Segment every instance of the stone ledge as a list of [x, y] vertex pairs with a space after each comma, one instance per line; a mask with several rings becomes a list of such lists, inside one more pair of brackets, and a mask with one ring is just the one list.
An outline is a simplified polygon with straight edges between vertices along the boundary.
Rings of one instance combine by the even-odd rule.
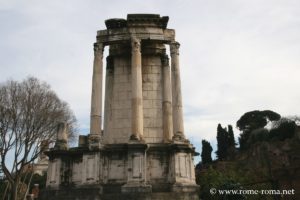
[[160, 15], [158, 14], [128, 14], [127, 16], [127, 20], [120, 18], [114, 18], [106, 20], [105, 19], [105, 24], [107, 28], [108, 29], [112, 29], [129, 27], [133, 27], [140, 26], [145, 27], [143, 26], [152, 27], [156, 27], [165, 29], [167, 26], [167, 22], [168, 24], [169, 17], [167, 16], [160, 17]]
[[152, 187], [151, 185], [147, 185], [143, 183], [128, 183], [124, 185], [123, 185], [121, 189], [122, 193], [151, 193], [152, 191]]
[[96, 188], [92, 188], [90, 189], [68, 190], [63, 192], [53, 191], [55, 190], [43, 191], [41, 193], [40, 198], [44, 200], [199, 200], [198, 193], [196, 192], [162, 192], [140, 193], [142, 192], [134, 193], [117, 193], [101, 194]]
[[175, 183], [175, 184], [171, 186], [171, 191], [174, 192], [179, 192], [177, 193], [181, 192], [190, 193], [197, 192], [195, 193], [199, 192], [200, 186], [195, 184], [189, 184], [179, 183]]
[[98, 186], [98, 188], [96, 187], [90, 187], [72, 188], [68, 188], [64, 187], [64, 189], [60, 188], [58, 189], [54, 189], [48, 188], [44, 190], [42, 190], [40, 195], [39, 199], [46, 200], [72, 200], [76, 199], [80, 200], [99, 199], [102, 192], [102, 190], [101, 186]]

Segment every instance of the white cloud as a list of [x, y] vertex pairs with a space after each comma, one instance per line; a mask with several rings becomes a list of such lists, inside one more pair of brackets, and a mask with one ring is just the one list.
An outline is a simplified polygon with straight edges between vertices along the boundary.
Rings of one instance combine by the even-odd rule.
[[63, 100], [68, 102], [80, 121], [81, 128], [86, 131], [89, 125], [90, 98], [93, 54], [92, 45], [95, 40], [96, 30], [105, 29], [104, 20], [108, 18], [126, 18], [127, 13], [156, 13], [170, 16], [169, 27], [176, 30], [177, 39], [181, 44], [181, 63], [182, 83], [186, 134], [199, 144], [203, 138], [215, 142], [216, 127], [219, 122], [224, 126], [235, 123], [242, 114], [248, 111], [256, 109], [271, 109], [283, 115], [299, 115], [300, 111], [299, 103], [300, 97], [298, 90], [300, 83], [299, 75], [300, 71], [300, 2], [295, 0], [279, 1], [269, 0], [263, 1], [239, 1], [235, 0], [225, 1], [220, 0], [206, 1], [185, 1], [181, 0], [171, 1], [150, 1], [144, 2], [136, 0], [126, 1], [73, 1], [69, 0], [65, 1], [0, 1], [0, 19], [1, 27], [0, 36], [1, 40], [0, 47], [0, 80], [4, 81], [9, 78], [21, 79], [30, 74], [48, 82]]

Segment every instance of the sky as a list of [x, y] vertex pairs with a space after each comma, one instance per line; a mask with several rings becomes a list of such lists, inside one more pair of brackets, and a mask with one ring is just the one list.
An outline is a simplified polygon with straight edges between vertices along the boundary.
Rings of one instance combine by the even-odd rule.
[[[30, 75], [48, 83], [60, 98], [69, 103], [78, 120], [81, 134], [89, 134], [89, 124], [91, 87], [93, 55], [93, 44], [96, 39], [96, 31], [106, 29], [104, 20], [111, 18], [126, 18], [128, 13], [152, 13], [170, 17], [168, 27], [176, 30], [176, 40], [181, 44], [180, 51], [180, 61], [183, 101], [185, 134], [196, 147], [197, 151], [201, 152], [201, 140], [205, 139], [211, 142], [216, 152], [216, 130], [219, 122], [224, 126], [231, 124], [235, 127], [236, 121], [246, 112], [254, 110], [272, 110], [284, 116], [299, 115], [300, 111], [300, 11], [300, 0], [187, 0], [150, 0], [146, 1], [134, 0], [123, 1], [119, 0], [22, 0], [0, 0], [0, 82], [4, 82], [9, 79], [22, 80]], [[238, 137], [239, 131], [235, 128], [235, 136]]]

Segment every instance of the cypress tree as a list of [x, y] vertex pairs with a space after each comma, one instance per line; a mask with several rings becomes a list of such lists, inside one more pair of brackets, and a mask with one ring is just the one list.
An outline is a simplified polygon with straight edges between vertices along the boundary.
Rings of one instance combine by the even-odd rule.
[[205, 164], [211, 163], [212, 161], [211, 153], [213, 149], [212, 148], [212, 147], [208, 141], [204, 140], [202, 140], [202, 151], [201, 155], [202, 163]]
[[227, 130], [222, 128], [221, 124], [218, 124], [217, 131], [217, 144], [218, 150], [216, 152], [217, 156], [219, 160], [224, 160], [226, 158], [227, 154], [227, 143], [228, 139], [227, 134], [228, 136]]
[[228, 147], [235, 147], [236, 143], [235, 142], [234, 134], [232, 125], [228, 125]]

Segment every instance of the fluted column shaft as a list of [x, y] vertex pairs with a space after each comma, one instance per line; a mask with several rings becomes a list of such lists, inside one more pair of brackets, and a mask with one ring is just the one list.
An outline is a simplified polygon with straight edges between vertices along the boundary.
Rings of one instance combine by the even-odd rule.
[[164, 141], [167, 142], [171, 140], [173, 135], [173, 128], [172, 109], [172, 99], [171, 80], [171, 71], [169, 63], [169, 59], [167, 55], [166, 54], [162, 56], [163, 79], [163, 125]]
[[104, 138], [107, 143], [107, 141], [111, 142], [110, 139], [111, 138], [109, 132], [111, 130], [112, 126], [112, 104], [113, 98], [112, 100], [113, 94], [113, 81], [114, 75], [113, 77], [114, 63], [114, 57], [110, 55], [111, 56], [107, 56], [106, 61], [107, 66], [106, 69], [106, 74], [105, 93], [104, 112]]
[[183, 139], [184, 137], [184, 132], [183, 115], [182, 104], [181, 83], [180, 73], [179, 62], [179, 50], [180, 44], [177, 42], [172, 42], [170, 46], [171, 53], [171, 57], [172, 83], [172, 95], [173, 115], [173, 130], [175, 139]]
[[101, 125], [102, 119], [101, 114], [102, 116], [102, 89], [103, 69], [103, 61], [102, 63], [103, 57], [103, 51], [104, 47], [103, 44], [95, 43], [94, 46], [94, 57], [93, 70], [92, 87], [91, 106], [91, 110], [90, 131], [90, 135], [95, 135], [100, 136], [101, 134]]
[[131, 42], [132, 51], [131, 62], [131, 73], [132, 95], [132, 134], [131, 139], [140, 139], [143, 135], [143, 106], [142, 85], [142, 73], [141, 66], [142, 68], [141, 47], [140, 40], [133, 38]]

